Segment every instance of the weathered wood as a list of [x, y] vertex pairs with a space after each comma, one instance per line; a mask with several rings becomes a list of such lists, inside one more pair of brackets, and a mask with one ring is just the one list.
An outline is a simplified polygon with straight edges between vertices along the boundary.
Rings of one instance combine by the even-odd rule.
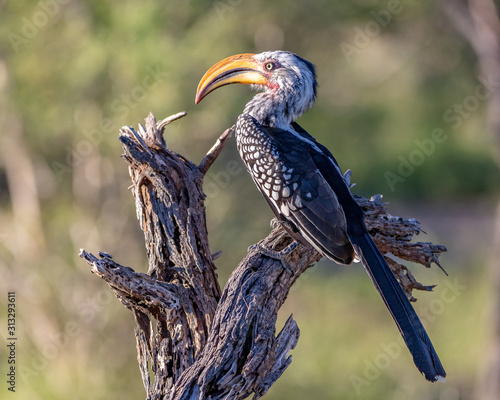
[[[307, 267], [322, 257], [312, 248], [300, 247], [280, 261], [261, 254], [258, 247], [254, 247], [241, 262], [231, 276], [225, 287], [220, 303], [217, 309], [206, 346], [197, 360], [181, 377], [175, 386], [173, 398], [178, 399], [198, 398], [202, 392], [203, 398], [224, 399], [243, 399], [255, 392], [254, 399], [266, 393], [269, 388], [281, 375], [291, 361], [287, 356], [290, 349], [295, 347], [299, 333], [297, 325], [290, 319], [278, 336], [275, 336], [275, 327], [278, 310], [284, 302], [293, 283]], [[280, 250], [291, 243], [291, 239], [281, 227], [277, 227], [259, 244], [265, 248]]]
[[98, 254], [103, 258], [98, 258], [82, 249], [79, 256], [85, 259], [88, 263], [92, 265], [92, 272], [107, 282], [110, 287], [125, 306], [131, 310], [136, 309], [146, 313], [159, 307], [159, 311], [152, 311], [159, 314], [165, 310], [172, 310], [180, 308], [179, 300], [182, 296], [180, 292], [181, 288], [177, 285], [172, 284], [160, 281], [144, 273], [137, 273], [131, 268], [122, 266], [114, 262], [110, 255], [102, 253]]
[[[80, 256], [92, 265], [92, 272], [104, 279], [124, 305], [133, 311], [137, 325], [136, 335], [139, 366], [148, 399], [244, 399], [253, 393], [255, 399], [263, 396], [291, 362], [290, 350], [296, 346], [300, 329], [291, 316], [276, 336], [277, 314], [297, 277], [322, 256], [311, 247], [300, 245], [278, 260], [263, 248], [280, 252], [293, 242], [279, 223], [257, 246], [251, 246], [247, 255], [235, 269], [221, 294], [213, 262], [218, 253], [211, 255], [208, 245], [202, 187], [202, 178], [231, 135], [232, 129], [226, 130], [198, 166], [166, 148], [162, 133], [167, 123], [184, 115], [180, 113], [157, 123], [151, 114], [146, 120], [146, 128], [140, 127], [138, 133], [131, 128], [122, 128], [120, 139], [124, 146], [124, 157], [128, 163], [140, 226], [144, 232], [149, 263], [148, 274], [137, 273], [114, 262], [109, 254], [100, 253], [100, 259], [82, 249]], [[370, 200], [356, 197], [366, 214], [367, 226], [384, 253], [399, 254], [406, 260], [418, 262], [426, 266], [438, 260], [439, 253], [446, 250], [443, 246], [408, 243], [420, 230], [419, 222], [390, 216], [378, 195]], [[390, 264], [411, 299], [413, 289], [429, 290], [433, 287], [419, 284], [405, 267], [389, 258]], [[150, 364], [153, 375], [151, 380], [148, 370]]]
[[[147, 321], [137, 326], [142, 332], [136, 332], [139, 349], [148, 348], [154, 379], [148, 393], [148, 398], [154, 399], [169, 395], [175, 381], [191, 365], [204, 347], [220, 295], [220, 289], [208, 243], [202, 185], [203, 176], [196, 165], [165, 147], [162, 130], [168, 123], [186, 114], [180, 113], [157, 123], [151, 113], [146, 120], [146, 128], [140, 127], [139, 134], [130, 128], [122, 128], [120, 137], [124, 150], [124, 158], [128, 162], [139, 223], [144, 233], [149, 266], [148, 275], [159, 281], [175, 285], [178, 290], [179, 308], [150, 307], [146, 310], [138, 308], [142, 313], [141, 317], [149, 320], [151, 327], [147, 328]], [[142, 368], [143, 380], [147, 380], [147, 368]], [[145, 357], [143, 351], [139, 356]]]

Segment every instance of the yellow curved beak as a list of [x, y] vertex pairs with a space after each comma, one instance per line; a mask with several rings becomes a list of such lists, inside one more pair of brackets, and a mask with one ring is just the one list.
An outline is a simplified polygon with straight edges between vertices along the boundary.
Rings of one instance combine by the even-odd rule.
[[254, 54], [247, 53], [231, 56], [217, 63], [208, 70], [202, 78], [198, 86], [195, 101], [196, 105], [206, 96], [215, 89], [226, 85], [235, 83], [268, 85], [270, 83], [264, 74], [259, 69], [259, 64], [254, 58]]

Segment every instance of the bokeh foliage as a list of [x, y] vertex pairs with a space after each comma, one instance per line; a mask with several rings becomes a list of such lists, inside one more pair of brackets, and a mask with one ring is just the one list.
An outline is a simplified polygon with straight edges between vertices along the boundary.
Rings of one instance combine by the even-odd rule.
[[[428, 238], [448, 245], [451, 255], [443, 262], [468, 289], [427, 325], [451, 377], [448, 386], [429, 385], [419, 376], [406, 352], [363, 389], [361, 398], [466, 398], [471, 393], [479, 360], [484, 330], [474, 327], [487, 300], [486, 279], [483, 273], [487, 222], [491, 198], [498, 195], [498, 173], [491, 158], [490, 143], [484, 121], [484, 100], [475, 94], [481, 83], [472, 53], [429, 1], [303, 1], [195, 0], [183, 2], [43, 0], [35, 2], [3, 0], [0, 4], [0, 259], [3, 293], [15, 289], [19, 302], [18, 327], [20, 338], [18, 390], [30, 398], [142, 398], [143, 391], [135, 358], [132, 318], [76, 256], [79, 248], [109, 251], [120, 263], [145, 271], [143, 238], [139, 230], [117, 134], [122, 125], [137, 125], [151, 110], [159, 119], [185, 109], [189, 116], [167, 128], [166, 144], [197, 163], [223, 130], [232, 125], [250, 97], [249, 88], [232, 86], [215, 92], [195, 108], [194, 95], [198, 81], [209, 66], [230, 54], [278, 49], [291, 50], [316, 64], [320, 86], [317, 105], [298, 122], [332, 150], [343, 169], [352, 168], [357, 193], [368, 196], [377, 192], [415, 218], [427, 217]], [[284, 318], [293, 311], [303, 332], [291, 366], [267, 398], [360, 398], [349, 379], [352, 373], [363, 377], [364, 359], [373, 360], [380, 352], [379, 344], [396, 338], [396, 330], [363, 271], [327, 264], [305, 275], [287, 303]], [[208, 175], [205, 184], [212, 251], [223, 249], [224, 256], [217, 261], [222, 282], [250, 245], [265, 235], [272, 215], [241, 165], [233, 142], [227, 147]], [[445, 278], [438, 272], [418, 272], [423, 281], [443, 284]], [[418, 296], [423, 307], [439, 297], [439, 291]], [[445, 140], [429, 145], [434, 130], [442, 130]], [[389, 174], [400, 176], [391, 185]], [[427, 143], [427, 154], [418, 143]]]

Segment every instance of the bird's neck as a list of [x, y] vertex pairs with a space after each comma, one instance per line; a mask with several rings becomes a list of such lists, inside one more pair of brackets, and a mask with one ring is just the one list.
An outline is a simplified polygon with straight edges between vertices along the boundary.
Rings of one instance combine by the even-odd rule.
[[244, 112], [252, 116], [261, 124], [266, 126], [279, 128], [285, 130], [290, 130], [290, 124], [294, 121], [310, 108], [314, 102], [314, 98], [312, 99], [297, 98], [296, 94], [294, 96], [279, 90], [273, 90], [259, 93], [246, 105]]

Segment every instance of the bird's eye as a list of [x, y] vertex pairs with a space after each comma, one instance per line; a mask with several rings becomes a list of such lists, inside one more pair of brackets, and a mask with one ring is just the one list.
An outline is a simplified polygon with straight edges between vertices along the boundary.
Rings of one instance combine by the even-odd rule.
[[276, 64], [273, 62], [267, 62], [265, 65], [265, 69], [268, 71], [272, 71], [276, 68]]

